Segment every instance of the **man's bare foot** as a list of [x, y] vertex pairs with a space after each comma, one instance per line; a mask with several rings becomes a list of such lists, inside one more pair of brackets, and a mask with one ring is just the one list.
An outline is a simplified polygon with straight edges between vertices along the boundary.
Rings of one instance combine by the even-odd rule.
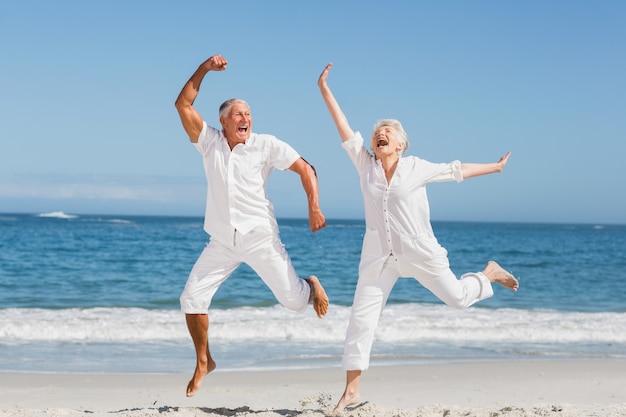
[[208, 363], [206, 368], [197, 363], [193, 378], [189, 382], [187, 386], [186, 392], [186, 396], [190, 397], [194, 396], [199, 389], [201, 385], [202, 381], [205, 376], [216, 368], [216, 363], [211, 359]]
[[319, 318], [321, 318], [327, 313], [329, 302], [328, 298], [324, 289], [318, 279], [318, 278], [313, 275], [306, 279], [311, 289], [311, 294], [309, 298], [309, 302], [313, 301], [313, 307]]
[[489, 261], [486, 267], [483, 272], [491, 282], [496, 282], [507, 288], [511, 289], [513, 291], [517, 291], [519, 284], [517, 279], [511, 274], [494, 261]]
[[350, 407], [359, 405], [362, 401], [359, 392], [352, 394], [344, 393], [344, 394], [337, 404], [334, 409], [326, 414], [326, 416], [332, 417], [336, 416], [340, 416], [342, 412], [346, 407]]

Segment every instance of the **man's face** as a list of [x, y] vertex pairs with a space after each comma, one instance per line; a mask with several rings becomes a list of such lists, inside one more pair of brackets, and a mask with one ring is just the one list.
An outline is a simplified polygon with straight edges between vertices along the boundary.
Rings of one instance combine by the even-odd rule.
[[228, 141], [232, 149], [236, 144], [245, 143], [250, 136], [252, 127], [252, 117], [249, 107], [243, 103], [236, 102], [232, 106], [228, 115], [224, 117], [220, 117], [220, 122], [222, 126], [224, 134]]

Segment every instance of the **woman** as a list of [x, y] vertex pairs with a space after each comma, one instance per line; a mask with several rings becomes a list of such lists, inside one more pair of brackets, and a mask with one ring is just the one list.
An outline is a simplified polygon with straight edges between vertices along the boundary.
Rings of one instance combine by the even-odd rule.
[[391, 119], [381, 120], [374, 127], [370, 142], [373, 155], [365, 148], [363, 139], [359, 132], [354, 132], [327, 84], [327, 78], [333, 63], [329, 63], [320, 75], [318, 83], [322, 96], [335, 123], [346, 151], [358, 171], [365, 208], [366, 229], [359, 268], [359, 276], [345, 341], [342, 368], [347, 371], [346, 388], [332, 414], [339, 414], [345, 407], [359, 404], [361, 400], [359, 389], [361, 373], [369, 367], [369, 358], [377, 323], [390, 293], [399, 277], [413, 277], [445, 303], [454, 308], [466, 308], [493, 295], [492, 281], [514, 291], [518, 290], [518, 281], [495, 262], [489, 261], [482, 272], [466, 273], [458, 280], [449, 267], [446, 250], [440, 246], [432, 231], [425, 185], [430, 182], [457, 181], [472, 177], [501, 172], [509, 159], [509, 152], [496, 163], [481, 164], [453, 162], [444, 164], [432, 163], [413, 156], [402, 157], [409, 144], [407, 136], [399, 121]]

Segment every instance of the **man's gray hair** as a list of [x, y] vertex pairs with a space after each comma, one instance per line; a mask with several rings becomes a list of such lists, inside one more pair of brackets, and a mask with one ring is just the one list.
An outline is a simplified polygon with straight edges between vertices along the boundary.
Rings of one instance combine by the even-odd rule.
[[248, 103], [245, 100], [237, 98], [232, 98], [228, 100], [227, 100], [220, 105], [219, 110], [219, 117], [225, 117], [229, 114], [232, 107], [235, 103], [239, 103], [244, 104], [249, 107]]
[[409, 147], [409, 141], [408, 136], [399, 121], [395, 119], [384, 119], [377, 121], [374, 125], [372, 133], [372, 137], [377, 130], [384, 126], [387, 126], [391, 128], [395, 131], [400, 142], [404, 144], [401, 151], [399, 153], [400, 157]]

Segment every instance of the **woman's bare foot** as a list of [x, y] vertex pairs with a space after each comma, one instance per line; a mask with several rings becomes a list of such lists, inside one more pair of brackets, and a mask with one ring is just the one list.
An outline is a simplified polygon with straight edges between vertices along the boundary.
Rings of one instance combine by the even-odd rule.
[[518, 280], [511, 274], [494, 261], [489, 261], [486, 267], [483, 271], [483, 274], [492, 282], [496, 282], [507, 288], [511, 289], [513, 291], [517, 291], [519, 286]]
[[361, 404], [361, 399], [359, 385], [360, 387], [360, 380], [362, 372], [361, 370], [348, 370], [346, 373], [346, 386], [343, 395], [333, 410], [325, 414], [328, 416], [339, 416], [346, 407], [352, 407]]
[[362, 402], [361, 400], [360, 393], [357, 392], [349, 395], [346, 391], [343, 395], [333, 410], [326, 414], [328, 417], [340, 416], [342, 412], [345, 408], [358, 405]]
[[187, 386], [186, 393], [186, 397], [192, 397], [199, 389], [201, 385], [202, 381], [205, 376], [216, 368], [216, 364], [211, 358], [205, 366], [199, 363], [197, 364], [193, 377], [189, 382]]
[[319, 318], [321, 318], [327, 313], [329, 302], [328, 298], [324, 289], [316, 276], [311, 276], [306, 279], [311, 289], [311, 294], [309, 298], [309, 302], [313, 301], [313, 307], [315, 311]]

